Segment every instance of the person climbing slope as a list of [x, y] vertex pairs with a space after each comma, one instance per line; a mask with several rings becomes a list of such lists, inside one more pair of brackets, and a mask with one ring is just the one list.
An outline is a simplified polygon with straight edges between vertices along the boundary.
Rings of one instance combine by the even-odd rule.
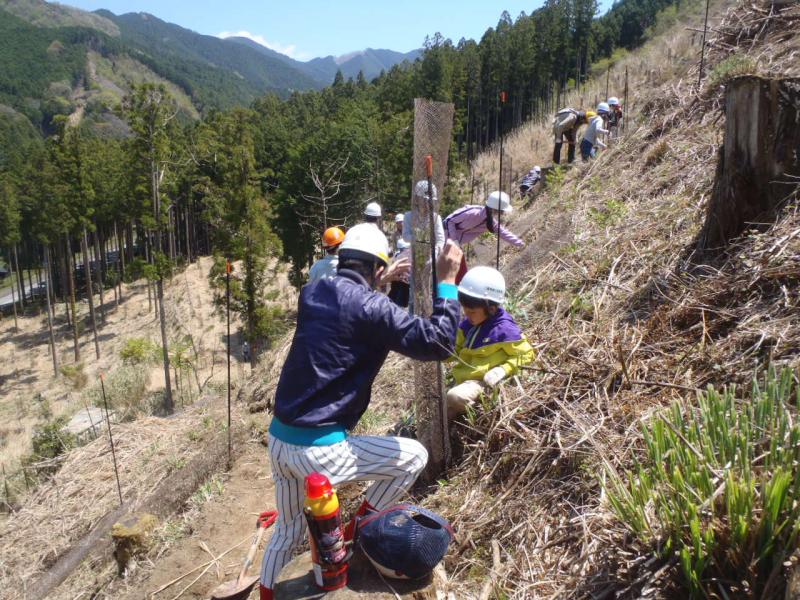
[[[427, 463], [427, 450], [416, 440], [399, 437], [349, 435], [370, 404], [371, 386], [390, 350], [418, 360], [442, 360], [452, 354], [459, 316], [455, 278], [462, 254], [456, 243], [447, 242], [437, 260], [439, 283], [431, 317], [425, 319], [411, 315], [374, 290], [389, 262], [389, 246], [385, 235], [370, 224], [358, 224], [348, 231], [340, 248], [338, 274], [332, 279], [321, 279], [303, 287], [300, 293], [296, 331], [275, 392], [274, 416], [269, 429], [268, 442], [279, 517], [261, 564], [260, 600], [272, 600], [274, 581], [303, 539], [306, 528], [303, 512], [303, 479], [314, 470], [326, 475], [333, 485], [353, 481], [372, 481], [357, 515], [362, 517], [368, 510], [388, 508], [407, 492]], [[344, 534], [352, 538], [353, 521]]]
[[586, 112], [573, 109], [574, 108], [563, 108], [555, 116], [553, 120], [554, 148], [553, 155], [553, 164], [560, 164], [561, 149], [565, 138], [568, 144], [568, 163], [572, 163], [575, 158], [575, 147], [578, 128], [582, 125], [587, 124], [589, 120], [593, 117], [595, 113], [591, 111]]
[[340, 245], [343, 241], [345, 236], [344, 231], [338, 227], [330, 227], [323, 232], [322, 241], [322, 245], [325, 252], [326, 256], [316, 261], [309, 270], [308, 279], [309, 283], [325, 277], [334, 277], [337, 271], [338, 259], [337, 253]]
[[603, 127], [605, 121], [610, 113], [610, 109], [607, 103], [603, 102], [598, 104], [596, 116], [592, 117], [584, 133], [580, 146], [582, 160], [585, 161], [595, 157], [597, 148], [607, 149], [606, 144], [600, 139], [599, 134], [608, 134], [608, 130]]
[[465, 316], [458, 329], [455, 343], [456, 355], [452, 372], [456, 385], [447, 391], [448, 419], [451, 420], [462, 414], [479, 398], [485, 387], [494, 388], [504, 379], [517, 373], [520, 366], [528, 364], [534, 359], [534, 351], [510, 314], [502, 308], [505, 300], [505, 281], [501, 273], [491, 267], [479, 266], [468, 270], [458, 287], [458, 298]]
[[[504, 192], [494, 191], [488, 197], [484, 206], [476, 205], [467, 205], [453, 212], [445, 218], [444, 223], [447, 238], [456, 241], [462, 247], [471, 242], [480, 235], [486, 232], [496, 233], [498, 223], [494, 216], [495, 211], [501, 211], [505, 217], [512, 213], [511, 198]], [[520, 239], [501, 225], [499, 229], [500, 237], [508, 243], [519, 248], [524, 247], [525, 243]], [[466, 259], [462, 257], [462, 264], [456, 281], [460, 282], [467, 269]]]

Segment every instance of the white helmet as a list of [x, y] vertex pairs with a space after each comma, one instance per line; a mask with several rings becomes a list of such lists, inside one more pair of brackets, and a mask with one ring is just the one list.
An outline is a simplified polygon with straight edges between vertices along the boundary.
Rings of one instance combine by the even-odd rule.
[[485, 203], [487, 207], [507, 213], [511, 213], [512, 209], [510, 197], [506, 192], [494, 191], [489, 196]]
[[604, 102], [600, 102], [597, 107], [597, 113], [600, 114], [606, 114], [610, 113], [610, 108], [608, 103]]
[[397, 240], [396, 244], [396, 248], [399, 252], [400, 251], [410, 248], [410, 243], [401, 238]]
[[620, 104], [620, 100], [616, 97], [610, 97], [607, 102], [608, 105], [613, 106], [619, 106]]
[[459, 294], [463, 294], [473, 298], [485, 300], [502, 305], [505, 299], [505, 280], [501, 273], [495, 269], [487, 266], [478, 266], [471, 269], [465, 274], [458, 287]]
[[403, 223], [405, 217], [404, 213], [400, 212], [398, 212], [395, 216], [395, 223]]
[[364, 212], [364, 216], [375, 217], [382, 217], [382, 212], [381, 208], [379, 204], [375, 202], [368, 203]]
[[535, 167], [534, 165], [533, 171], [537, 174], [541, 174], [541, 167], [537, 165]]
[[[427, 198], [428, 190], [428, 180], [420, 180], [415, 184], [414, 191], [414, 196], [421, 198]], [[438, 199], [438, 192], [435, 184], [431, 183], [431, 189], [434, 202]]]
[[389, 256], [389, 245], [386, 236], [377, 228], [373, 224], [365, 223], [353, 226], [346, 234], [344, 240], [339, 248], [339, 255], [340, 259], [352, 258], [371, 259], [377, 259], [381, 261], [386, 265], [390, 263]]

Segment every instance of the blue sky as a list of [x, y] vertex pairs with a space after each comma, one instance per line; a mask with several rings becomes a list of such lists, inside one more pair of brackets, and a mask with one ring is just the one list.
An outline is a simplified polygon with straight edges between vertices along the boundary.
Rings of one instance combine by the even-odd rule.
[[[456, 42], [462, 37], [479, 39], [488, 27], [495, 25], [504, 9], [515, 19], [523, 10], [528, 13], [542, 4], [542, 0], [504, 0], [500, 3], [489, 0], [292, 0], [137, 0], [60, 0], [66, 4], [89, 10], [104, 8], [118, 14], [129, 12], [148, 12], [166, 21], [209, 35], [245, 35], [267, 46], [301, 60], [332, 54], [339, 55], [368, 47], [389, 49], [404, 52], [420, 47], [426, 35], [439, 32]], [[602, 12], [611, 6], [611, 0], [599, 0]]]

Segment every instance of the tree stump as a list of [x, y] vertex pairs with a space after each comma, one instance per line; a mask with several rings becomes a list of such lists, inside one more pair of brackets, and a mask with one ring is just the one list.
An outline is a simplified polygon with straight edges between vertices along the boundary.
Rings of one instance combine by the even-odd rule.
[[726, 116], [725, 137], [720, 152], [712, 195], [708, 205], [705, 223], [699, 237], [698, 247], [702, 250], [719, 249], [750, 227], [773, 222], [780, 208], [792, 197], [796, 197], [800, 180], [800, 79], [767, 79], [755, 76], [745, 76], [732, 79], [727, 85], [725, 110]]
[[119, 576], [124, 576], [131, 559], [148, 551], [151, 540], [149, 535], [159, 522], [154, 515], [147, 513], [128, 515], [121, 521], [114, 524], [111, 533], [114, 543], [114, 557], [117, 563]]

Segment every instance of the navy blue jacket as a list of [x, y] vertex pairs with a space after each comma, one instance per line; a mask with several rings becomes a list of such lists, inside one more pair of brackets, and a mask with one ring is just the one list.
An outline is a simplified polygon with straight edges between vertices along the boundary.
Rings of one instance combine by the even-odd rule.
[[282, 370], [275, 396], [275, 416], [284, 424], [297, 427], [318, 427], [338, 424], [349, 430], [355, 426], [369, 404], [372, 384], [390, 350], [418, 360], [442, 360], [453, 353], [460, 309], [457, 299], [436, 299], [430, 319], [415, 317], [398, 307], [386, 296], [371, 289], [363, 277], [353, 271], [341, 269], [337, 277], [318, 280], [303, 287], [300, 295], [296, 330], [288, 356]]

